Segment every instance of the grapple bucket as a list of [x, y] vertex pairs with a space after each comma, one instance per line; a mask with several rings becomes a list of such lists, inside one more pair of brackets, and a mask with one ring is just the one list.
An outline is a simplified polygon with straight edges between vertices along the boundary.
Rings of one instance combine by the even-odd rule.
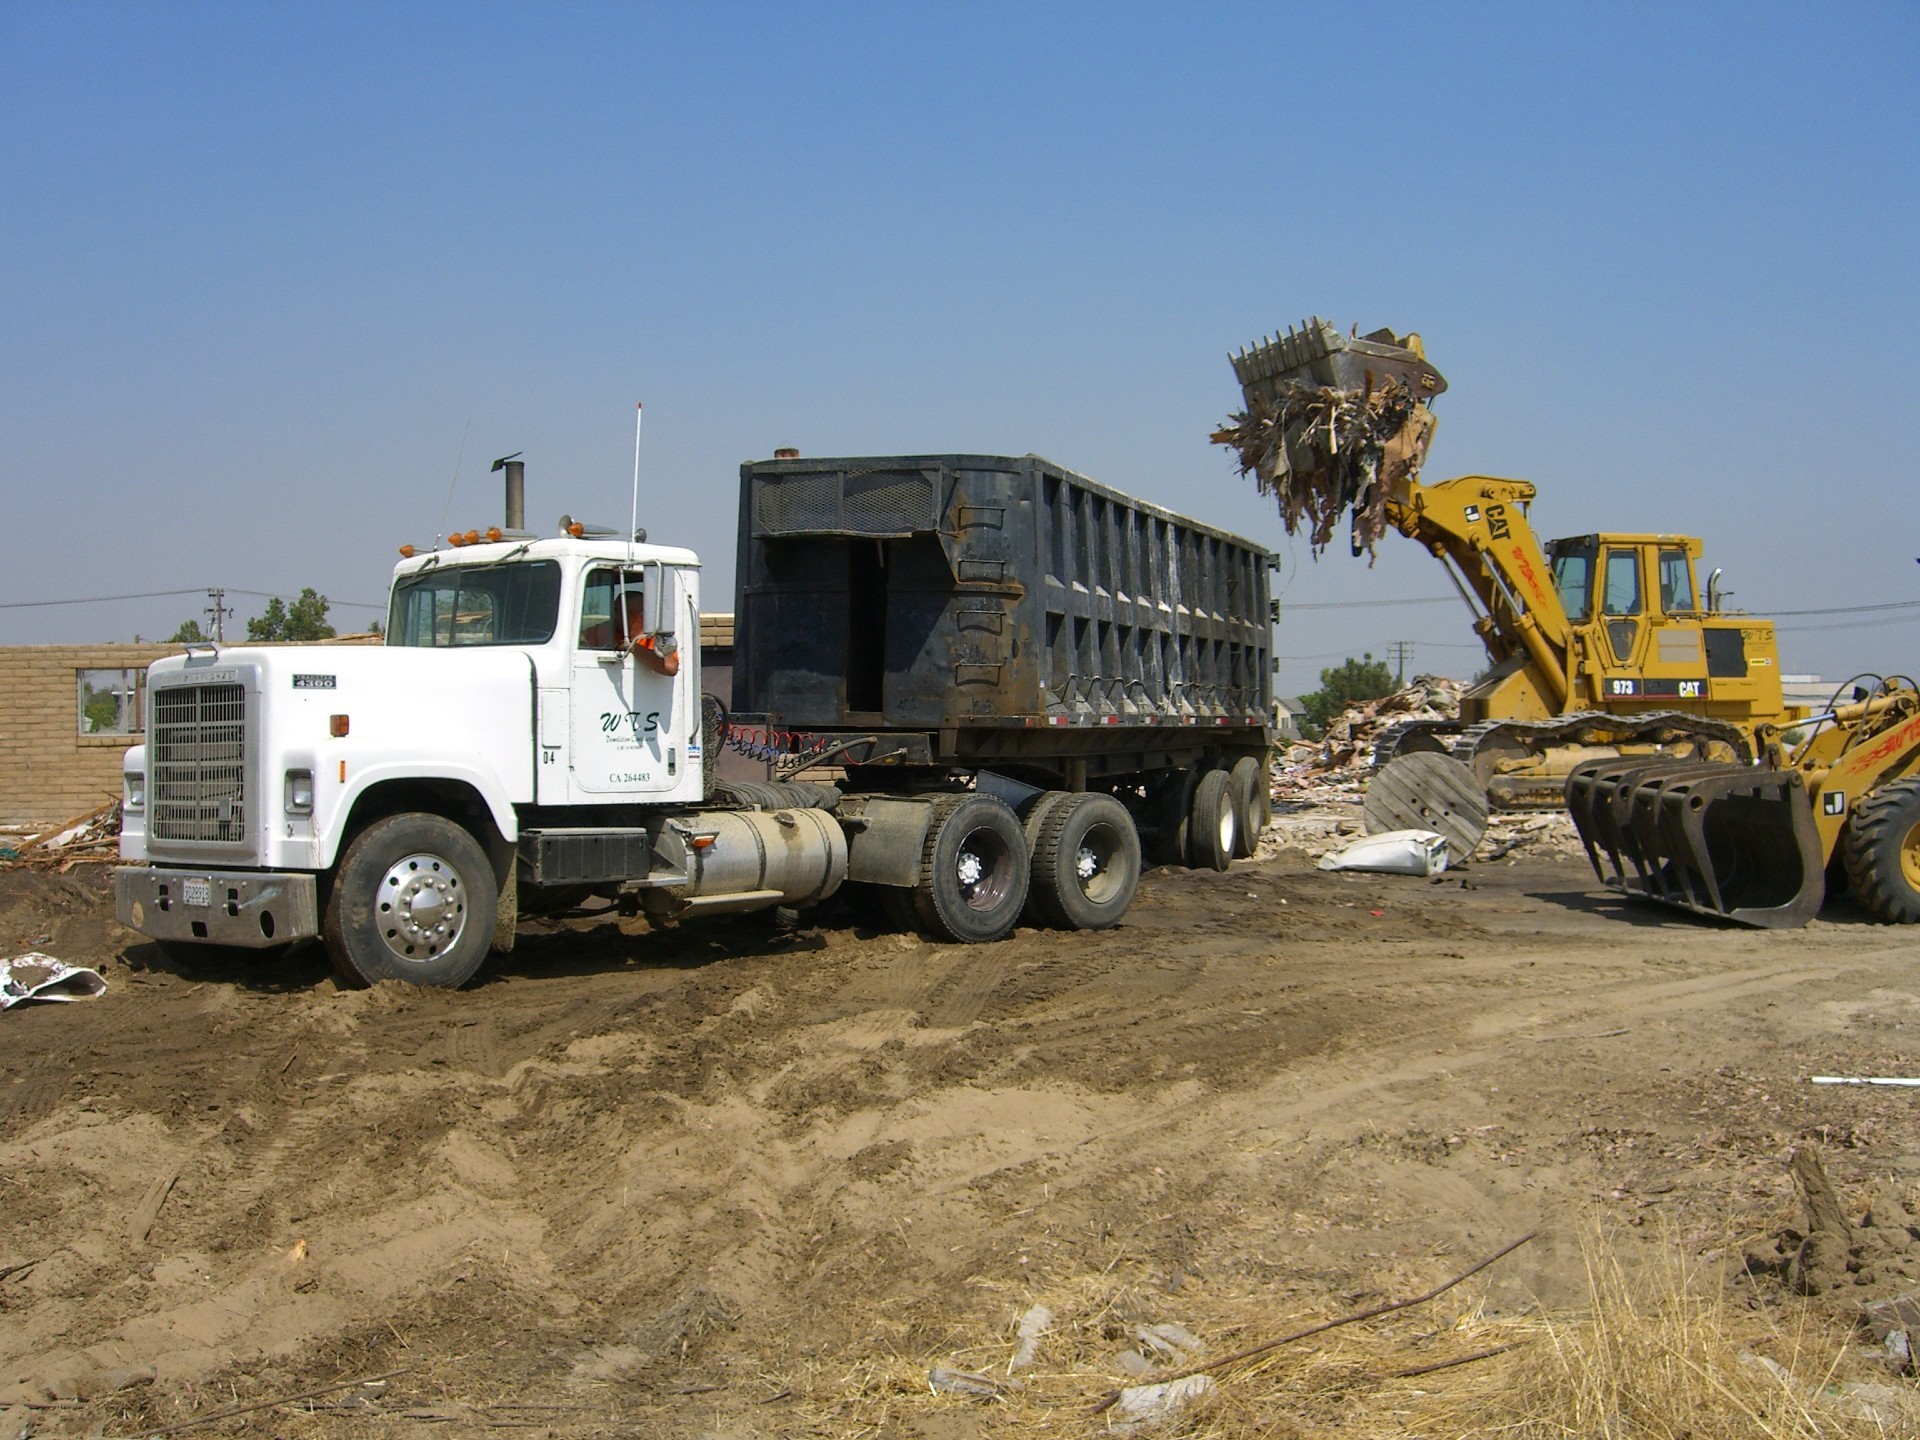
[[1624, 893], [1756, 927], [1789, 928], [1806, 924], [1823, 904], [1825, 879], [1821, 846], [1803, 776], [1794, 771], [1764, 771], [1745, 765], [1640, 759], [1601, 759], [1577, 767], [1566, 780], [1567, 804], [1597, 875], [1605, 884]]

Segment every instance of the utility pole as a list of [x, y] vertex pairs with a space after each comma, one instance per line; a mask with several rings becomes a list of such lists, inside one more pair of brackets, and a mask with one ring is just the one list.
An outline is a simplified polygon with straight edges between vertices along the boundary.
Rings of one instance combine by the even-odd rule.
[[206, 591], [212, 603], [203, 613], [207, 614], [211, 620], [216, 643], [224, 644], [224, 618], [234, 613], [232, 609], [224, 605], [224, 587], [214, 587]]
[[1404, 685], [1406, 663], [1411, 657], [1414, 643], [1402, 640], [1393, 642], [1392, 649], [1396, 665], [1396, 687]]

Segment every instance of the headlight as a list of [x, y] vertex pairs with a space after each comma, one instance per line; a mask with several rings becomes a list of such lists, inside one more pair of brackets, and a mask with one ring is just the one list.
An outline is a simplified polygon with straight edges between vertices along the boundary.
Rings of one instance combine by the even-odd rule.
[[305, 769], [286, 771], [284, 790], [284, 806], [288, 815], [310, 815], [313, 810], [314, 792], [312, 771]]
[[139, 810], [144, 809], [146, 785], [146, 778], [143, 771], [123, 771], [123, 808], [130, 810]]

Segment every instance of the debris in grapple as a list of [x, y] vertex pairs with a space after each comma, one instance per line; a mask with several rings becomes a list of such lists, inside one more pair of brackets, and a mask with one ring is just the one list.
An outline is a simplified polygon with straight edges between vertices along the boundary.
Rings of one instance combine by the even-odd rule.
[[1422, 467], [1436, 424], [1429, 402], [1447, 388], [1444, 379], [1426, 360], [1419, 336], [1382, 329], [1365, 337], [1341, 336], [1331, 324], [1318, 318], [1232, 357], [1247, 409], [1234, 415], [1210, 438], [1237, 451], [1241, 473], [1254, 475], [1261, 493], [1274, 495], [1289, 535], [1306, 523], [1316, 553], [1327, 545], [1342, 514], [1351, 509], [1353, 553], [1372, 549], [1385, 530], [1389, 486]]

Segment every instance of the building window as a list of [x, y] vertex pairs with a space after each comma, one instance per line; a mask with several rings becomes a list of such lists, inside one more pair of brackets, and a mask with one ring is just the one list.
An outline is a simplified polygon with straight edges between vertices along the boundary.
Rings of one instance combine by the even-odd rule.
[[141, 733], [142, 693], [144, 686], [144, 670], [129, 669], [85, 669], [77, 671], [77, 697], [78, 731], [80, 735], [129, 735]]

